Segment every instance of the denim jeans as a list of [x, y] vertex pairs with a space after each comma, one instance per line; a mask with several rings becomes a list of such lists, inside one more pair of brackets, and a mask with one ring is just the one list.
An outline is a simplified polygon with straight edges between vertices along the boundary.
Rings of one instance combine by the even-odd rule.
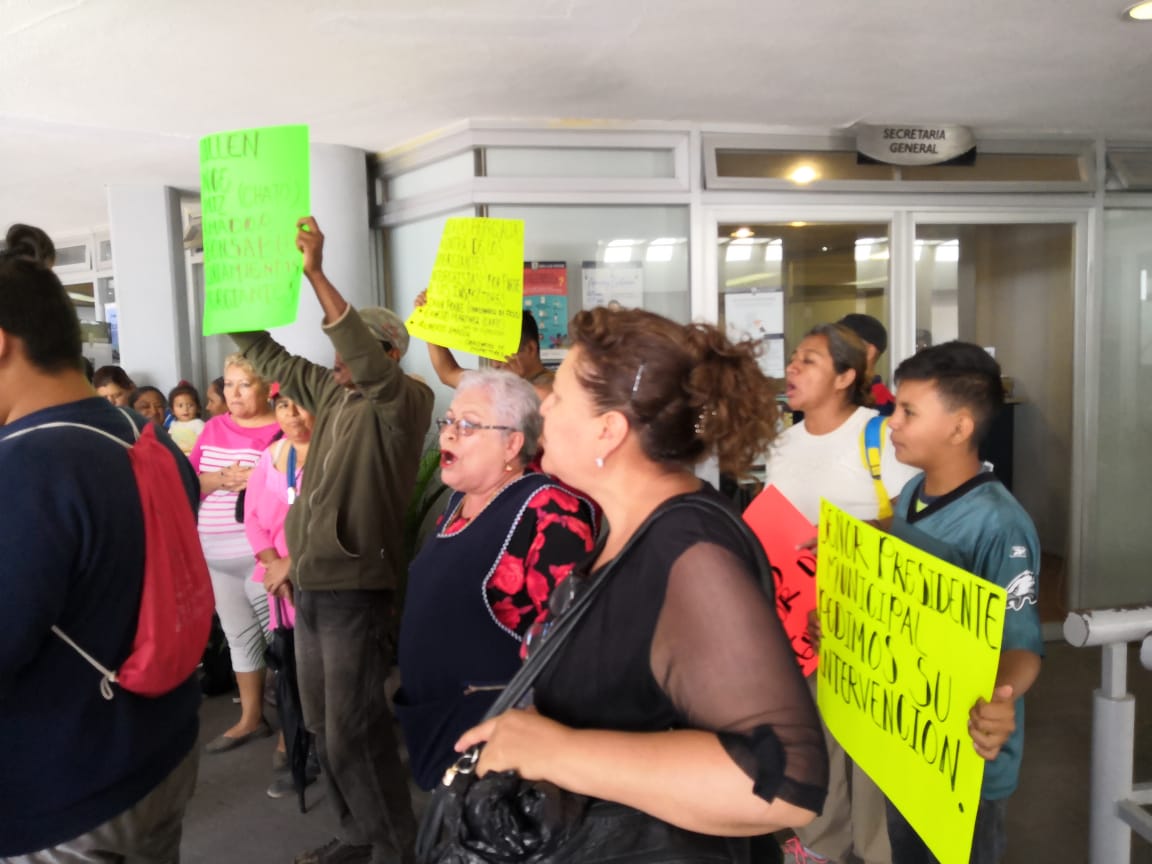
[[373, 846], [372, 864], [408, 864], [413, 860], [416, 829], [406, 771], [400, 759], [394, 721], [384, 691], [392, 660], [392, 622], [395, 611], [392, 591], [312, 591], [297, 591], [295, 645], [297, 668], [305, 725], [317, 738], [319, 761], [347, 843]]
[[[977, 813], [970, 864], [999, 864], [1006, 850], [1006, 827], [1005, 823], [1006, 801], [981, 800]], [[891, 802], [887, 802], [887, 818], [893, 864], [938, 864], [937, 860], [912, 828]]]

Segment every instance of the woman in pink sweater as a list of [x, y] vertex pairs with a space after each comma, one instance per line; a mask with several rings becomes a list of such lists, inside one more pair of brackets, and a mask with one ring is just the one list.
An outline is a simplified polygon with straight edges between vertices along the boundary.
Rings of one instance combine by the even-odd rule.
[[[314, 422], [313, 416], [284, 394], [275, 397], [275, 416], [284, 436], [266, 450], [249, 477], [245, 503], [245, 530], [256, 561], [252, 579], [261, 584], [267, 593], [272, 626], [293, 626], [294, 616], [292, 586], [288, 576], [290, 561], [284, 527], [287, 512], [299, 494]], [[279, 605], [284, 608], [285, 620], [281, 622], [276, 610]]]
[[[290, 560], [285, 533], [285, 519], [300, 492], [314, 421], [313, 416], [284, 394], [277, 394], [274, 400], [275, 416], [284, 437], [272, 444], [263, 454], [249, 477], [245, 500], [245, 529], [256, 563], [251, 579], [267, 594], [271, 627], [293, 627], [295, 618], [292, 588], [288, 575]], [[269, 797], [282, 797], [294, 789], [290, 777], [274, 781], [268, 790]], [[288, 766], [284, 737], [281, 733], [273, 759], [273, 768], [280, 771]]]

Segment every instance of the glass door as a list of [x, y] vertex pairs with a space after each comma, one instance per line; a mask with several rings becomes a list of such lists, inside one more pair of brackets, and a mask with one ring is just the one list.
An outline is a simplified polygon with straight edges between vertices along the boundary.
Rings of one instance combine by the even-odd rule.
[[1042, 545], [1040, 608], [1045, 621], [1062, 621], [1066, 613], [1074, 543], [1074, 446], [1077, 362], [1076, 294], [1077, 226], [1074, 217], [1065, 222], [1001, 221], [983, 222], [933, 215], [930, 222], [917, 219], [914, 230], [915, 349], [956, 339], [983, 345], [1001, 364], [1008, 400], [981, 453], [1032, 517]]
[[[807, 331], [818, 324], [834, 322], [850, 313], [867, 313], [889, 327], [890, 248], [889, 223], [881, 221], [853, 222], [719, 222], [717, 244], [719, 300], [718, 319], [735, 339], [757, 338], [765, 345], [760, 363], [771, 377], [783, 377], [787, 357]], [[877, 372], [886, 378], [889, 368], [887, 354], [878, 362]]]

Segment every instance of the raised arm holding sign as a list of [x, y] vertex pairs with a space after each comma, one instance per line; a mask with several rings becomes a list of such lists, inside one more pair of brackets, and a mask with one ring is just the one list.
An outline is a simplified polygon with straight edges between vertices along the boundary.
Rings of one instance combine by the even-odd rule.
[[462, 217], [447, 220], [427, 290], [425, 304], [415, 309], [406, 324], [410, 334], [435, 345], [464, 351], [500, 361], [517, 352], [521, 337], [523, 278], [523, 248], [524, 226], [521, 220]]

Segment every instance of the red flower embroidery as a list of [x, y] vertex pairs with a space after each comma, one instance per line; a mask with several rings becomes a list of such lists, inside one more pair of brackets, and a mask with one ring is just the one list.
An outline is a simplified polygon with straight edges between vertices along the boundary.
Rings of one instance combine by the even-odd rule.
[[514, 603], [511, 598], [506, 598], [492, 605], [492, 611], [499, 623], [508, 628], [515, 631], [519, 627], [522, 616], [521, 611]]
[[490, 588], [495, 589], [511, 597], [521, 591], [524, 586], [524, 561], [506, 552], [500, 559], [489, 583]]
[[568, 564], [549, 566], [549, 572], [553, 581], [554, 586], [558, 585], [571, 575], [574, 568], [574, 563], [566, 563]]
[[530, 569], [526, 575], [526, 583], [528, 596], [537, 610], [543, 609], [551, 592], [551, 586], [547, 578], [536, 569]]
[[538, 527], [536, 535], [524, 559], [523, 564], [525, 569], [530, 570], [534, 568], [539, 561], [540, 553], [545, 543], [546, 538], [542, 529]]
[[532, 498], [530, 504], [534, 509], [541, 510], [549, 504], [554, 504], [562, 510], [573, 513], [579, 512], [580, 502], [571, 494], [561, 489], [553, 487], [546, 487]]
[[583, 541], [587, 551], [590, 551], [594, 544], [591, 526], [585, 521], [577, 517], [567, 516], [563, 516], [559, 518], [562, 526]]

